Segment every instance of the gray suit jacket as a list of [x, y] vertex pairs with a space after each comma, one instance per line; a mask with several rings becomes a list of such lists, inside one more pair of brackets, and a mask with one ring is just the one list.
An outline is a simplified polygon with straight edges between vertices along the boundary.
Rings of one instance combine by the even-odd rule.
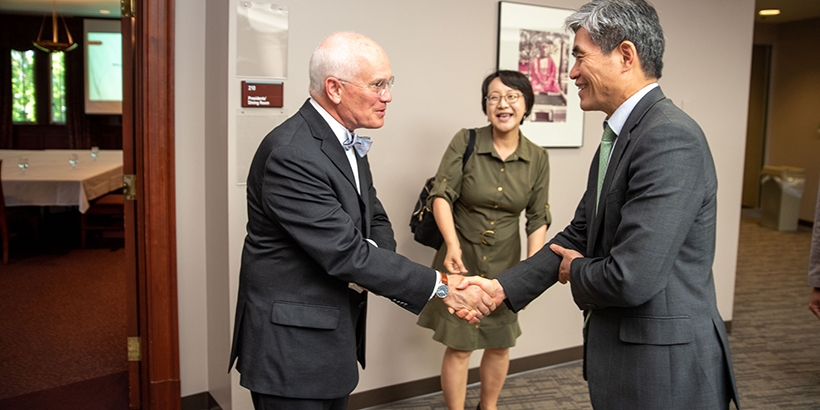
[[[436, 278], [433, 269], [415, 263], [396, 253], [391, 225], [373, 187], [368, 160], [357, 156], [362, 195], [356, 191], [353, 173], [342, 147], [328, 125], [310, 103], [306, 102], [299, 112], [269, 133], [261, 143], [252, 162], [247, 183], [248, 221], [241, 265], [230, 368], [238, 357], [237, 368], [241, 374], [240, 384], [254, 392], [294, 398], [327, 399], [342, 397], [350, 393], [358, 382], [357, 358], [364, 368], [366, 294], [349, 289], [348, 284], [352, 282], [388, 298], [413, 313], [419, 313], [432, 293]], [[365, 238], [373, 239], [380, 248], [367, 244]]]
[[[572, 262], [570, 284], [574, 300], [581, 309], [591, 310], [585, 354], [585, 368], [591, 400], [595, 409], [725, 409], [729, 398], [738, 401], [726, 331], [717, 309], [712, 269], [715, 249], [716, 201], [717, 183], [713, 160], [706, 140], [700, 127], [656, 88], [648, 93], [637, 105], [625, 123], [612, 154], [601, 192], [599, 211], [595, 214], [598, 154], [593, 159], [586, 192], [577, 207], [573, 221], [550, 242], [578, 251], [585, 256]], [[561, 259], [547, 247], [498, 277], [514, 310], [520, 309], [556, 282]]]

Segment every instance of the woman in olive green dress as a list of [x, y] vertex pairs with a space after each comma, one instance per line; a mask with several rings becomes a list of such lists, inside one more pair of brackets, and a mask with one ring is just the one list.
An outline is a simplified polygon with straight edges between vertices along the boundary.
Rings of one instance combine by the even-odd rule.
[[[482, 107], [491, 125], [476, 129], [475, 148], [465, 164], [461, 162], [469, 140], [469, 130], [463, 129], [455, 135], [443, 157], [436, 175], [433, 189], [428, 200], [445, 243], [435, 256], [434, 268], [454, 274], [475, 275], [490, 278], [513, 266], [520, 260], [521, 248], [519, 229], [519, 214], [526, 209], [527, 256], [531, 256], [543, 246], [550, 219], [548, 200], [549, 167], [547, 151], [523, 137], [519, 127], [532, 109], [534, 97], [530, 82], [523, 74], [513, 71], [498, 71], [487, 77], [482, 86]], [[420, 314], [418, 325], [435, 330], [433, 338], [447, 346], [443, 359], [441, 381], [446, 403], [450, 410], [464, 410], [469, 359], [473, 350], [484, 349], [480, 367], [481, 393], [479, 409], [494, 410], [509, 367], [509, 350], [521, 333], [516, 315], [503, 304], [477, 324], [469, 324], [450, 314], [440, 300], [434, 298]]]

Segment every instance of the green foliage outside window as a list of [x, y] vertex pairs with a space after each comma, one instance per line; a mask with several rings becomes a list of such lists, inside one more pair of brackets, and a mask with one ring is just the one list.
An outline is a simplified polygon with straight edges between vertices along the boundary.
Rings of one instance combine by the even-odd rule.
[[51, 119], [52, 123], [66, 123], [65, 79], [65, 52], [52, 52], [51, 57]]
[[34, 70], [34, 53], [32, 50], [24, 51], [11, 50], [12, 70], [12, 93], [13, 97], [12, 118], [13, 122], [36, 122], [35, 101]]

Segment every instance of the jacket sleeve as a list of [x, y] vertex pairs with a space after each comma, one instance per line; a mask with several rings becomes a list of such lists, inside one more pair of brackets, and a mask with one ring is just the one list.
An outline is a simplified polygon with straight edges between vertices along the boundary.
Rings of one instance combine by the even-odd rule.
[[[435, 275], [432, 269], [415, 263], [389, 249], [396, 247], [390, 239], [388, 249], [377, 248], [367, 243], [349, 215], [342, 207], [328, 174], [329, 170], [316, 163], [315, 154], [297, 145], [286, 145], [274, 149], [266, 162], [262, 193], [266, 209], [304, 252], [308, 255], [328, 274], [343, 282], [353, 282], [380, 295], [387, 297], [411, 312], [418, 313], [427, 302], [435, 283]], [[383, 240], [388, 236], [392, 237], [392, 232], [387, 232], [389, 222], [380, 203], [376, 201], [374, 226], [379, 240]]]

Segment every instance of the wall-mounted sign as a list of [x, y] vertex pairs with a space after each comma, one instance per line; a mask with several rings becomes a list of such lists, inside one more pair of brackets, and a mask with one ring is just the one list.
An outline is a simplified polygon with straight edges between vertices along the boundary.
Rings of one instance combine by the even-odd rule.
[[279, 82], [269, 83], [250, 82], [242, 81], [242, 107], [278, 108], [283, 107], [283, 83]]

